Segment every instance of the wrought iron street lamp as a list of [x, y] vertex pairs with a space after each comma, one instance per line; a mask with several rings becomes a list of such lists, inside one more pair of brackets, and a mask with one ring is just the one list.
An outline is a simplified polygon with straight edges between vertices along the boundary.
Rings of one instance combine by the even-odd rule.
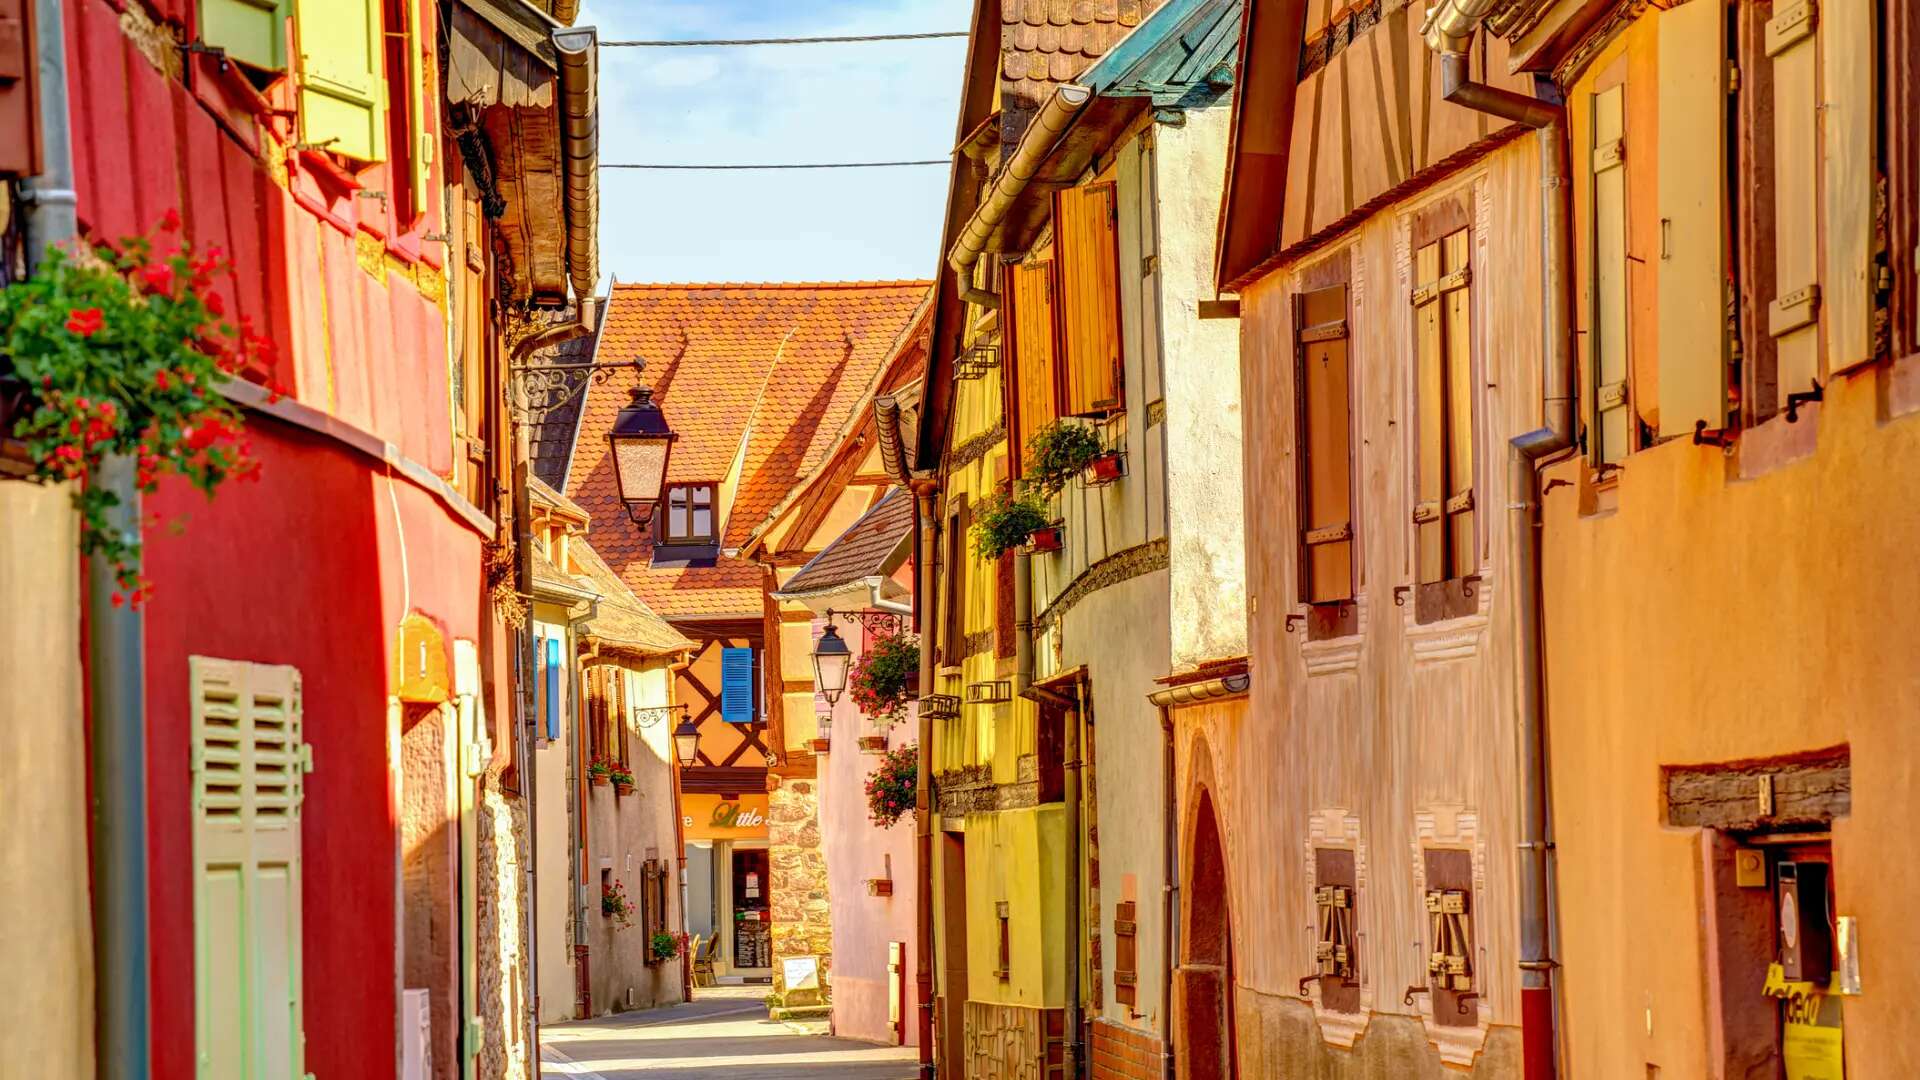
[[673, 735], [676, 758], [682, 768], [691, 768], [697, 760], [699, 735], [698, 727], [691, 719], [683, 714], [683, 719], [675, 729]]
[[608, 435], [621, 498], [633, 522], [643, 527], [649, 524], [654, 510], [663, 494], [672, 445], [676, 438], [658, 405], [652, 401], [651, 390], [643, 384], [633, 391], [631, 402], [620, 410]]
[[815, 645], [812, 657], [816, 676], [815, 687], [826, 699], [829, 705], [836, 704], [846, 685], [852, 658], [850, 647], [840, 636], [835, 625], [830, 620], [827, 628]]

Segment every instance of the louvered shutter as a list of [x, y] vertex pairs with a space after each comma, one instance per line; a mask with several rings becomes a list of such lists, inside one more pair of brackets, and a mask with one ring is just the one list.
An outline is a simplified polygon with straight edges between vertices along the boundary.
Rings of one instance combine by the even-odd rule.
[[545, 697], [544, 710], [546, 733], [548, 740], [558, 740], [560, 733], [560, 640], [550, 637], [545, 639], [544, 662], [544, 677]]
[[427, 66], [422, 55], [426, 45], [421, 33], [420, 0], [402, 0], [406, 13], [406, 36], [401, 45], [407, 55], [403, 76], [408, 80], [405, 90], [409, 101], [407, 133], [411, 141], [407, 158], [412, 213], [423, 215], [428, 205], [428, 186], [431, 164], [434, 159], [435, 143], [428, 131], [427, 111], [435, 96], [427, 94]]
[[1471, 279], [1469, 232], [1463, 228], [1419, 249], [1415, 259], [1416, 287], [1413, 294], [1419, 378], [1417, 467], [1418, 493], [1414, 514], [1418, 579], [1422, 584], [1469, 576], [1477, 571], [1473, 480], [1474, 472], [1470, 318]]
[[752, 648], [729, 647], [722, 650], [722, 719], [729, 723], [751, 723], [755, 718], [753, 695], [754, 685], [754, 658]]
[[1023, 463], [1031, 460], [1028, 444], [1035, 432], [1056, 420], [1055, 319], [1053, 297], [1053, 263], [1051, 259], [1028, 264], [1017, 264], [1009, 267], [1013, 328], [1013, 376], [1011, 394], [1017, 419], [1015, 435]]
[[1296, 402], [1299, 451], [1301, 597], [1305, 602], [1319, 604], [1353, 598], [1353, 530], [1351, 512], [1350, 376], [1345, 284], [1302, 294], [1296, 301]]
[[385, 160], [382, 19], [379, 0], [297, 0], [294, 10], [298, 64], [300, 141], [365, 162]]
[[301, 803], [310, 758], [301, 739], [300, 679], [295, 669], [195, 657], [189, 662], [193, 712], [193, 816], [197, 1075], [210, 1080], [297, 1080], [305, 1074], [301, 974]]
[[1132, 1011], [1138, 1006], [1137, 902], [1124, 901], [1116, 904], [1113, 926], [1116, 949], [1114, 969], [1115, 1001]]
[[287, 5], [283, 0], [200, 0], [198, 11], [198, 29], [200, 40], [207, 45], [224, 49], [228, 58], [259, 69], [277, 71], [285, 68], [284, 46]]
[[1589, 336], [1594, 396], [1594, 417], [1590, 448], [1597, 463], [1621, 462], [1630, 450], [1631, 430], [1627, 376], [1629, 353], [1627, 334], [1628, 318], [1625, 94], [1623, 85], [1616, 85], [1591, 96], [1592, 136], [1590, 159], [1594, 238], [1592, 315]]
[[1715, 429], [1724, 426], [1727, 364], [1724, 187], [1726, 179], [1725, 11], [1717, 4], [1683, 4], [1659, 14], [1658, 151], [1657, 172], [1660, 236], [1658, 279], [1658, 432], [1661, 437], [1691, 435], [1698, 420]]
[[[1818, 319], [1821, 297], [1819, 265], [1818, 180], [1820, 165], [1819, 112], [1821, 105], [1816, 67], [1819, 36], [1812, 0], [1776, 4], [1774, 16], [1766, 23], [1764, 48], [1771, 62], [1773, 131], [1774, 298], [1768, 309], [1767, 329], [1775, 344], [1778, 402], [1784, 404], [1788, 394], [1809, 390], [1820, 374]], [[1856, 62], [1869, 65], [1872, 60], [1860, 56]]]
[[1062, 414], [1078, 416], [1103, 416], [1121, 408], [1122, 369], [1118, 299], [1115, 192], [1113, 183], [1095, 183], [1060, 191], [1056, 197], [1055, 232], [1061, 336], [1065, 374]]

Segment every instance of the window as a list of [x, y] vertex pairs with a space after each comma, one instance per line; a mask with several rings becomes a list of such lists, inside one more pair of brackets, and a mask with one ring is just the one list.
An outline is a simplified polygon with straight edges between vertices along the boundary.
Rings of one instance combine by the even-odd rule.
[[644, 961], [649, 966], [656, 966], [663, 962], [653, 951], [651, 943], [654, 935], [667, 930], [668, 869], [664, 861], [656, 858], [648, 858], [643, 864], [640, 902], [643, 937], [641, 945]]
[[1657, 387], [1635, 385], [1636, 400], [1657, 403], [1652, 419], [1658, 437], [1691, 436], [1698, 424], [1714, 430], [1725, 426], [1729, 356], [1726, 305], [1726, 144], [1727, 123], [1725, 11], [1721, 6], [1685, 4], [1658, 13], [1658, 162], [1685, 163], [1676, 167], [1656, 168], [1659, 236], [1657, 257]]
[[1035, 433], [1056, 419], [1055, 311], [1052, 262], [1050, 258], [1008, 267], [1010, 309], [1007, 315], [1012, 329], [1007, 386], [1009, 415], [1013, 417], [1011, 428], [1018, 450], [1016, 460], [1023, 466], [1029, 459], [1028, 443]]
[[1105, 416], [1123, 408], [1116, 230], [1117, 216], [1115, 184], [1099, 182], [1059, 191], [1056, 196], [1055, 217], [1059, 340], [1063, 348], [1064, 378], [1059, 413], [1074, 416]]
[[383, 15], [387, 29], [384, 58], [387, 90], [387, 133], [392, 169], [388, 184], [392, 200], [392, 219], [395, 231], [405, 231], [426, 211], [428, 172], [433, 148], [425, 127], [426, 107], [425, 80], [419, 19], [419, 0], [383, 0]]
[[301, 962], [303, 932], [301, 824], [304, 778], [312, 760], [302, 741], [301, 677], [294, 668], [195, 657], [190, 660], [192, 711], [194, 915], [196, 1049], [203, 1073], [224, 1076], [301, 1075], [305, 1074]]
[[668, 543], [710, 543], [716, 539], [713, 524], [713, 506], [714, 486], [710, 484], [670, 485], [667, 494], [667, 512], [664, 523], [664, 540]]
[[1423, 852], [1426, 888], [1424, 906], [1427, 919], [1427, 968], [1433, 1021], [1438, 1026], [1477, 1027], [1480, 988], [1474, 963], [1472, 855], [1466, 850], [1429, 848]]
[[752, 647], [724, 647], [721, 651], [721, 712], [723, 721], [729, 723], [753, 723], [757, 718], [755, 690], [755, 656]]
[[1299, 585], [1301, 601], [1311, 605], [1338, 604], [1354, 597], [1354, 570], [1351, 490], [1350, 373], [1346, 313], [1347, 287], [1341, 284], [1300, 294], [1295, 300], [1296, 352], [1295, 398], [1299, 503]]
[[1473, 391], [1470, 338], [1471, 271], [1469, 264], [1469, 230], [1461, 227], [1416, 249], [1413, 294], [1418, 379], [1416, 468], [1417, 490], [1414, 513], [1416, 580], [1421, 587], [1469, 578], [1477, 574], [1478, 558], [1474, 512]]
[[300, 142], [369, 163], [386, 160], [384, 64], [381, 0], [299, 0], [294, 5], [295, 38], [299, 48], [298, 113]]
[[1315, 907], [1317, 915], [1317, 937], [1315, 949], [1315, 976], [1319, 984], [1321, 1006], [1329, 1011], [1345, 1013], [1360, 1013], [1360, 966], [1357, 909], [1357, 868], [1355, 851], [1342, 848], [1315, 848]]
[[996, 907], [998, 942], [995, 975], [999, 980], [1007, 980], [1010, 976], [1011, 944], [1010, 937], [1010, 906], [1008, 901], [999, 901]]
[[1594, 414], [1590, 430], [1590, 449], [1595, 463], [1608, 464], [1624, 460], [1633, 442], [1628, 386], [1628, 269], [1626, 135], [1626, 96], [1624, 83], [1617, 83], [1590, 96], [1590, 183], [1593, 226], [1591, 308], [1588, 338]]

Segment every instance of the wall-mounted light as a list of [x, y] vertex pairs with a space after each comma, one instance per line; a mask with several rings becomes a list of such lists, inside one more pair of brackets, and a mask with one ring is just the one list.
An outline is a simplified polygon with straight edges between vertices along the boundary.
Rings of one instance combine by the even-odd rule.
[[650, 388], [642, 385], [633, 391], [631, 402], [620, 410], [608, 435], [621, 499], [626, 506], [630, 517], [637, 525], [646, 526], [663, 494], [672, 445], [677, 437], [669, 427], [659, 406], [652, 401]]

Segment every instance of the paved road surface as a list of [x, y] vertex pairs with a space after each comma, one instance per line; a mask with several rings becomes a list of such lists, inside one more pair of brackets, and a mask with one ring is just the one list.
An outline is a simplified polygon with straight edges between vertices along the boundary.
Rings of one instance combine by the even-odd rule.
[[542, 1080], [811, 1080], [905, 1080], [915, 1075], [916, 1052], [910, 1048], [881, 1046], [826, 1035], [826, 1022], [776, 1023], [769, 1020], [763, 1002], [766, 986], [701, 988], [695, 1002], [542, 1028]]

